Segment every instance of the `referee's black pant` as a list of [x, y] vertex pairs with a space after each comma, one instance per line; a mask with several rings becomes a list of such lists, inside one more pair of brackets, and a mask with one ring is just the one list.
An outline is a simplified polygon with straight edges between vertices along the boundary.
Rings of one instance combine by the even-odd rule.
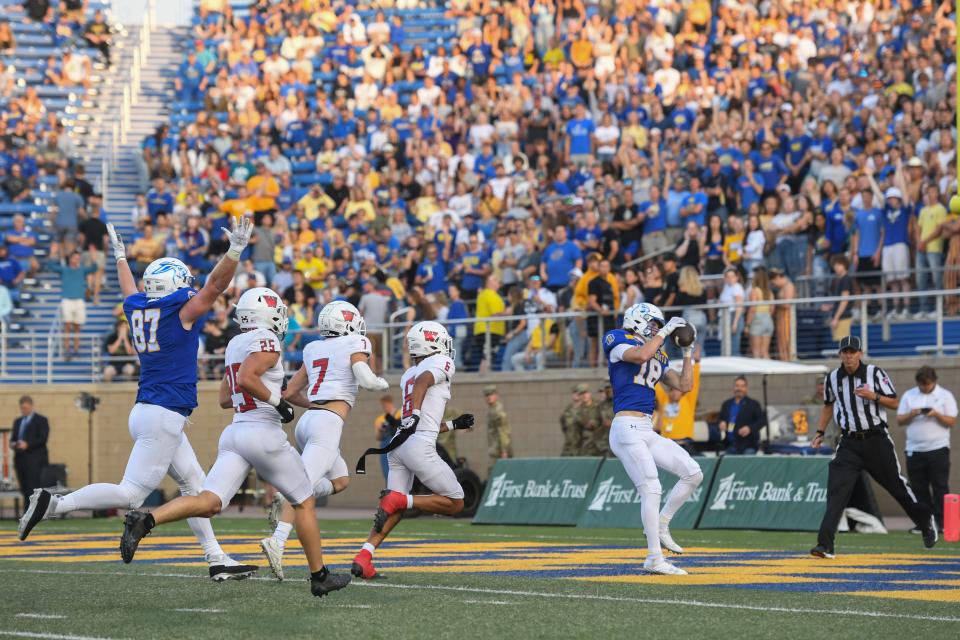
[[841, 518], [862, 471], [866, 470], [872, 478], [893, 496], [917, 526], [921, 528], [929, 526], [932, 511], [929, 506], [918, 501], [907, 482], [901, 474], [894, 444], [884, 428], [861, 433], [859, 438], [852, 434], [845, 434], [841, 439], [834, 458], [829, 465], [827, 505], [818, 536], [818, 543], [832, 553], [834, 549], [834, 540]]

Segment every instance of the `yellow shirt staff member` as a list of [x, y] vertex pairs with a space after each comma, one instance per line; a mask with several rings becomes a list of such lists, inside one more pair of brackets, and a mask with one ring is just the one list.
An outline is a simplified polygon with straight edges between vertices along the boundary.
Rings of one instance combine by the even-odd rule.
[[695, 418], [700, 384], [700, 362], [695, 362], [693, 370], [693, 388], [688, 394], [682, 394], [679, 390], [671, 388], [669, 392], [665, 391], [663, 385], [656, 385], [655, 390], [657, 406], [654, 417], [654, 427], [662, 436], [677, 441], [693, 439]]

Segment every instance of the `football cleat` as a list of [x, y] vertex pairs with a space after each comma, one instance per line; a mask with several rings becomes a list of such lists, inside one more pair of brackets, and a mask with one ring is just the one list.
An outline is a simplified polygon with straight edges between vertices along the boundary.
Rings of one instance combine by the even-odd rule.
[[810, 553], [812, 556], [827, 559], [831, 559], [835, 558], [835, 553], [822, 545], [818, 545], [811, 549]]
[[686, 571], [673, 565], [662, 557], [654, 559], [648, 557], [643, 566], [644, 571], [651, 574], [662, 575], [689, 575]]
[[331, 592], [339, 590], [345, 587], [351, 582], [352, 578], [351, 574], [335, 574], [328, 572], [322, 580], [315, 577], [311, 577], [311, 591], [314, 596], [318, 597], [322, 597]]
[[151, 514], [139, 511], [131, 511], [126, 514], [124, 531], [121, 537], [120, 548], [121, 556], [124, 563], [131, 563], [139, 544], [142, 539], [149, 534], [151, 530], [155, 525], [154, 520]]
[[25, 540], [33, 529], [42, 519], [47, 518], [54, 514], [60, 497], [52, 494], [44, 489], [35, 489], [30, 498], [28, 506], [25, 512], [18, 522], [18, 536], [21, 541]]
[[260, 540], [260, 547], [268, 562], [270, 568], [275, 577], [280, 581], [284, 580], [282, 561], [284, 551], [284, 547], [271, 537]]
[[353, 576], [367, 580], [376, 579], [383, 577], [376, 570], [373, 565], [371, 553], [364, 549], [359, 552], [353, 560], [351, 571]]
[[279, 523], [285, 500], [279, 492], [276, 492], [268, 509], [268, 513], [267, 515], [271, 530], [275, 530]]
[[241, 580], [256, 574], [258, 567], [251, 565], [242, 564], [234, 560], [229, 556], [225, 554], [212, 555], [208, 554], [205, 559], [209, 564], [209, 572], [210, 578], [216, 582], [228, 580]]
[[374, 517], [374, 530], [378, 533], [382, 532], [384, 526], [389, 516], [395, 513], [404, 511], [407, 506], [407, 495], [398, 492], [385, 490], [381, 495], [381, 499], [378, 506], [378, 509]]
[[683, 548], [673, 540], [668, 525], [664, 524], [661, 524], [659, 530], [659, 538], [661, 547], [675, 554], [683, 554]]
[[930, 549], [938, 542], [938, 533], [936, 524], [932, 515], [929, 522], [922, 530], [922, 536], [924, 547]]

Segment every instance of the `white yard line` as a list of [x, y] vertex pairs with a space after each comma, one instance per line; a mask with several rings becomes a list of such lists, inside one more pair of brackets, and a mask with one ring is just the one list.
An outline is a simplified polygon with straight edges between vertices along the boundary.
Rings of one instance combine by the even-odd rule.
[[461, 602], [465, 604], [477, 604], [500, 605], [518, 605], [522, 603], [514, 601], [487, 600], [462, 600]]
[[115, 640], [110, 638], [49, 633], [16, 631], [0, 629], [0, 636], [5, 636], [29, 638], [48, 640]]
[[19, 613], [14, 616], [20, 618], [43, 619], [65, 619], [66, 616], [58, 614], [29, 613]]
[[226, 610], [216, 609], [192, 608], [176, 608], [172, 610], [176, 612], [201, 613], [226, 613]]
[[[581, 593], [554, 593], [533, 591], [433, 585], [422, 585], [356, 581], [351, 584], [367, 588], [377, 588], [456, 592], [500, 596], [513, 596], [559, 600], [590, 600], [595, 601], [696, 607], [748, 611], [799, 614], [805, 616], [818, 614], [940, 622], [960, 623], [960, 617], [923, 615], [864, 610], [834, 609], [815, 609], [757, 605], [744, 605], [696, 600], [628, 597]], [[160, 577], [184, 579], [208, 579], [198, 574], [100, 571], [11, 569], [0, 569], [0, 574], [8, 573], [135, 576], [140, 577]], [[275, 582], [273, 578], [251, 578], [251, 579]], [[73, 640], [73, 636], [49, 636], [55, 638], [64, 638]]]

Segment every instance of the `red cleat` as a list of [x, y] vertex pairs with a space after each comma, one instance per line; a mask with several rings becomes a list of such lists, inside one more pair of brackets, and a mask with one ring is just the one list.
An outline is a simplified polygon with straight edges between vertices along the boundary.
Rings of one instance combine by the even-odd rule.
[[353, 576], [367, 580], [375, 579], [381, 577], [374, 567], [372, 561], [372, 556], [370, 552], [364, 549], [359, 552], [354, 558], [351, 570]]
[[381, 533], [388, 517], [395, 513], [404, 511], [407, 507], [407, 495], [394, 491], [389, 491], [384, 494], [379, 503], [377, 511], [374, 518], [374, 529], [377, 533]]

